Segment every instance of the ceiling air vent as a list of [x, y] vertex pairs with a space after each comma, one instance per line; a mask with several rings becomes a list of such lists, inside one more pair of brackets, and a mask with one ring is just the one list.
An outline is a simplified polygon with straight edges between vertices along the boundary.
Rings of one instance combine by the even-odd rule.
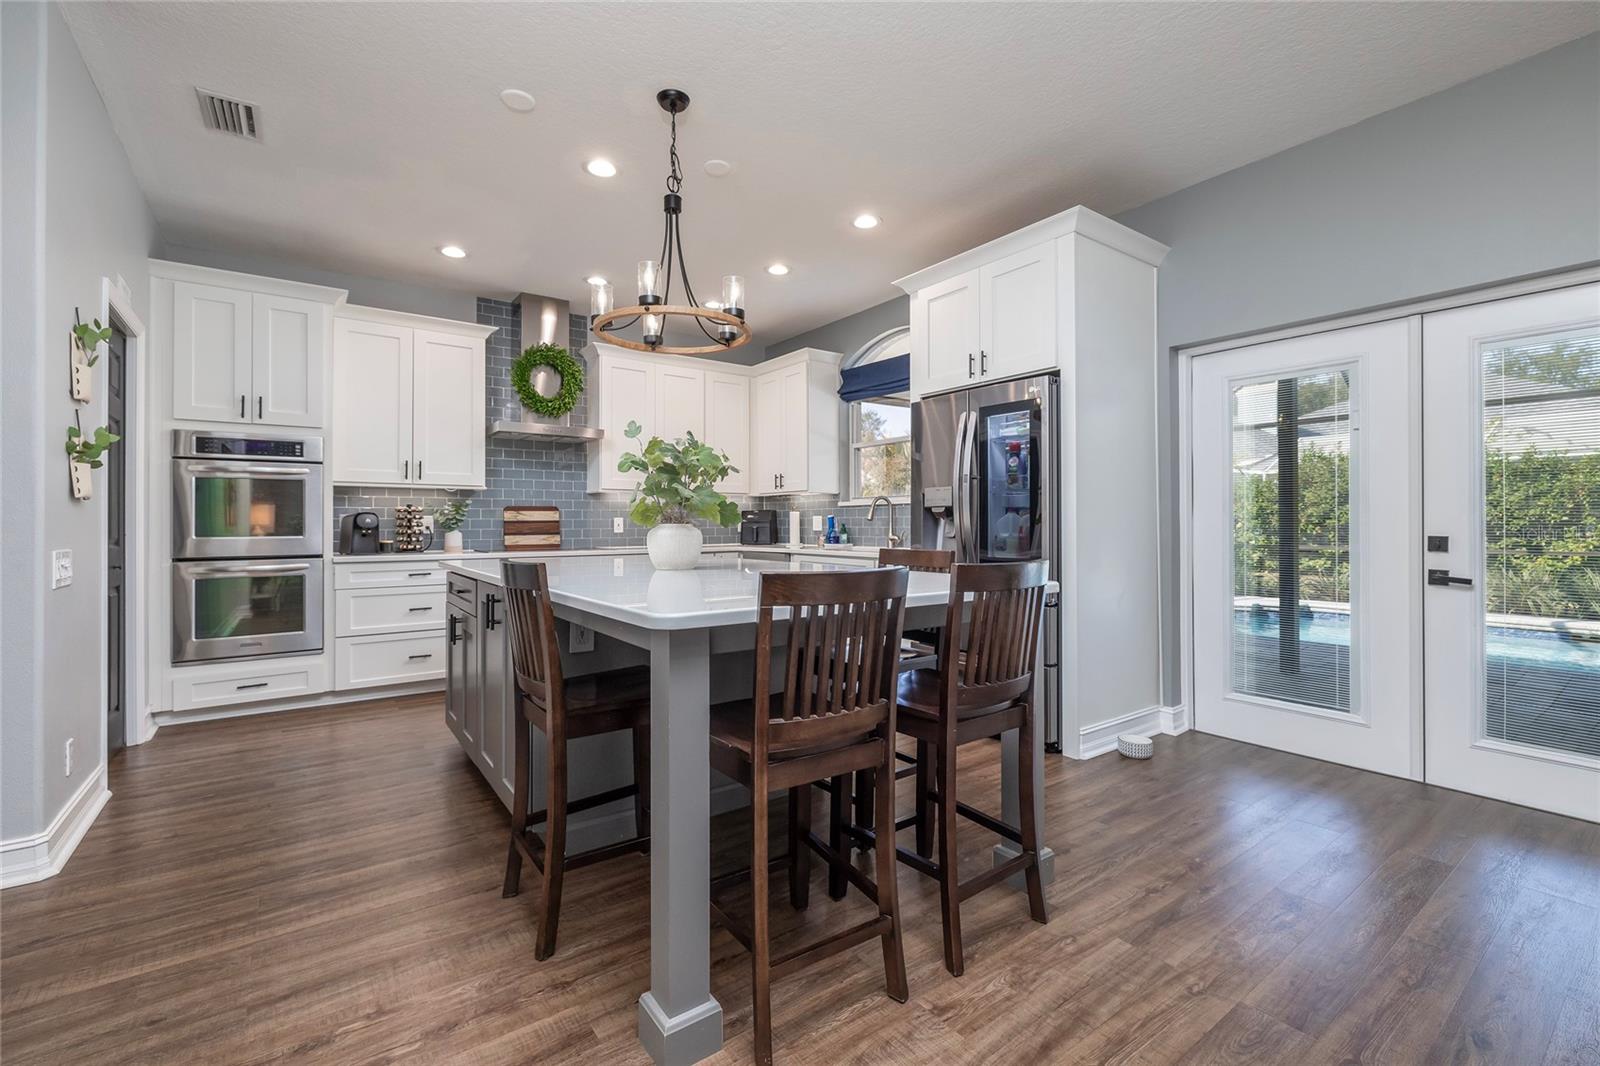
[[204, 124], [209, 129], [223, 132], [259, 142], [258, 110], [255, 105], [235, 100], [202, 89], [196, 88]]

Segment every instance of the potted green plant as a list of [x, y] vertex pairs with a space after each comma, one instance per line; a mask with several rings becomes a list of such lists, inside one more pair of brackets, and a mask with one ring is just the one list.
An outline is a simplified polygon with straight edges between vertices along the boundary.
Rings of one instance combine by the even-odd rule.
[[452, 500], [439, 507], [434, 513], [435, 526], [444, 533], [443, 550], [448, 553], [459, 553], [464, 550], [462, 534], [459, 527], [464, 523], [468, 509], [468, 502], [461, 500]]
[[67, 427], [65, 449], [68, 455], [71, 487], [74, 498], [87, 500], [91, 494], [91, 470], [101, 468], [103, 463], [101, 458], [111, 445], [121, 439], [119, 435], [111, 433], [105, 425], [95, 429], [92, 436], [86, 438], [76, 425]]
[[[735, 470], [727, 455], [696, 439], [692, 433], [671, 443], [653, 436], [635, 452], [625, 453], [617, 463], [619, 472], [637, 472], [644, 475], [634, 494], [630, 510], [630, 520], [648, 529], [647, 548], [652, 564], [659, 570], [682, 570], [694, 568], [703, 545], [703, 534], [690, 520], [695, 516], [728, 528], [741, 520], [738, 507], [714, 487]], [[640, 425], [631, 421], [624, 434], [633, 441], [643, 435]]]

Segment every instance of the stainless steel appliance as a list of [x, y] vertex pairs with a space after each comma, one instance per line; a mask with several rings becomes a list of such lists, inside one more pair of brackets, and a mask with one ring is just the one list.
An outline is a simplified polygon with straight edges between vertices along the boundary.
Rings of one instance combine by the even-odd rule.
[[[1052, 579], [1060, 581], [1059, 378], [1055, 374], [991, 384], [923, 398], [912, 406], [912, 539], [914, 546], [955, 550], [957, 562], [996, 562], [1047, 559]], [[1060, 751], [1059, 604], [1052, 598], [1046, 608], [1042, 705], [1048, 748]]]
[[321, 556], [324, 542], [322, 440], [316, 437], [241, 436], [200, 431], [178, 430], [174, 432], [173, 482], [173, 553], [174, 559]]
[[740, 543], [746, 545], [776, 544], [779, 540], [779, 528], [778, 511], [770, 509], [741, 511]]
[[320, 651], [323, 643], [323, 560], [318, 557], [294, 560], [210, 560], [176, 561], [173, 565], [173, 660], [175, 664], [237, 658]]
[[344, 515], [341, 519], [336, 551], [342, 555], [376, 554], [379, 550], [379, 515], [370, 511], [361, 511]]
[[180, 430], [174, 433], [172, 611], [173, 662], [177, 664], [320, 651], [323, 645], [323, 562], [324, 526], [322, 446], [321, 438], [233, 434]]

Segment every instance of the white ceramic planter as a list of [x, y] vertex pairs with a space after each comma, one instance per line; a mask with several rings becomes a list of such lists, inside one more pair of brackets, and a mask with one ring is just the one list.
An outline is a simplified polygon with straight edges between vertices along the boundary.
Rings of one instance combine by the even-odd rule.
[[463, 533], [459, 530], [445, 532], [443, 543], [443, 551], [447, 553], [459, 553], [464, 552]]
[[92, 490], [92, 468], [89, 463], [69, 460], [71, 489], [74, 499], [85, 500], [91, 498]]
[[659, 570], [687, 570], [696, 567], [703, 545], [703, 534], [698, 527], [688, 524], [663, 523], [652, 528], [647, 535], [647, 547], [648, 555], [654, 567]]

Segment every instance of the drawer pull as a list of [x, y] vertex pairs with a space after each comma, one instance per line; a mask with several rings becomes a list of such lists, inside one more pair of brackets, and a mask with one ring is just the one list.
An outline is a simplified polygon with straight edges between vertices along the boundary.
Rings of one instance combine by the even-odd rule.
[[433, 658], [433, 653], [420, 653], [418, 654], [413, 654], [408, 656], [408, 660], [423, 660]]
[[434, 609], [433, 606], [416, 606], [408, 609], [410, 613], [426, 612]]
[[431, 571], [427, 572], [411, 572], [407, 574], [407, 578], [415, 578], [428, 577], [432, 575]]
[[262, 682], [240, 684], [236, 686], [236, 690], [243, 690], [263, 688], [268, 686], [269, 682], [264, 681]]

